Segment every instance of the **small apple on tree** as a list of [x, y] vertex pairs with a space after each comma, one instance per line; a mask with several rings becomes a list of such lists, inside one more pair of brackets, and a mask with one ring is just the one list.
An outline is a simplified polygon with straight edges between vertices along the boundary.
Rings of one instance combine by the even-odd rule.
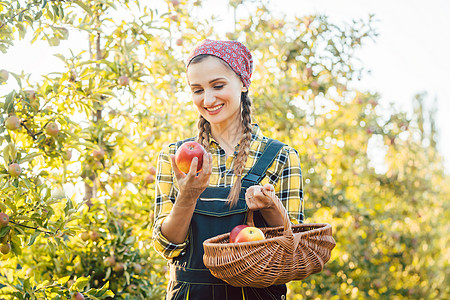
[[97, 242], [100, 238], [100, 234], [96, 231], [91, 231], [90, 234], [90, 239], [95, 242], [96, 240]]
[[84, 241], [86, 241], [90, 239], [90, 235], [89, 232], [83, 232], [80, 234], [80, 238]]
[[114, 272], [119, 273], [123, 272], [125, 268], [125, 267], [124, 263], [120, 262], [118, 262], [114, 265], [113, 270]]
[[95, 160], [100, 160], [104, 158], [105, 154], [105, 153], [104, 149], [100, 148], [101, 149], [97, 149], [93, 150], [92, 155]]
[[21, 173], [21, 168], [19, 164], [17, 163], [13, 163], [8, 166], [8, 172], [10, 176], [15, 177], [19, 176]]
[[62, 154], [63, 159], [67, 161], [70, 161], [72, 157], [72, 150], [64, 150]]
[[156, 168], [153, 166], [149, 168], [149, 173], [152, 175], [156, 175]]
[[5, 213], [1, 212], [3, 213], [0, 213], [0, 228], [2, 228], [8, 225], [9, 221], [9, 216]]
[[115, 257], [113, 256], [109, 256], [104, 259], [104, 264], [106, 267], [110, 267], [115, 265], [116, 263]]
[[118, 84], [121, 86], [128, 86], [129, 84], [129, 78], [125, 75], [123, 75], [119, 77], [118, 80]]
[[9, 72], [7, 70], [3, 69], [1, 69], [0, 72], [0, 84], [6, 82], [8, 80], [9, 76]]
[[177, 150], [175, 156], [175, 162], [178, 168], [183, 172], [188, 173], [190, 168], [191, 162], [194, 157], [198, 158], [197, 172], [201, 172], [203, 161], [203, 156], [206, 152], [202, 145], [197, 142], [193, 141], [189, 141], [181, 145]]
[[5, 255], [9, 253], [10, 253], [11, 249], [11, 245], [8, 243], [4, 244], [1, 244], [0, 248], [0, 252]]
[[79, 292], [76, 293], [72, 295], [72, 300], [83, 300], [86, 298]]
[[47, 124], [46, 129], [46, 133], [51, 136], [54, 137], [56, 137], [60, 131], [58, 126], [55, 122], [51, 122]]
[[9, 116], [5, 121], [5, 127], [9, 130], [15, 131], [16, 130], [20, 129], [21, 125], [20, 123], [20, 119], [17, 116], [13, 115], [11, 116]]

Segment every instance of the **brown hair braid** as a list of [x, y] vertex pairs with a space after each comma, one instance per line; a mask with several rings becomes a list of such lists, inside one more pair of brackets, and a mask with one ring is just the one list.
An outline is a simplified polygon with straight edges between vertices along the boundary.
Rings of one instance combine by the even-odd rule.
[[209, 152], [209, 143], [211, 131], [211, 127], [209, 122], [201, 115], [200, 116], [198, 122], [198, 136], [197, 141], [204, 147], [207, 152]]
[[235, 206], [239, 198], [240, 193], [241, 189], [241, 176], [244, 170], [245, 166], [250, 150], [251, 134], [252, 130], [251, 121], [251, 101], [248, 96], [248, 92], [244, 92], [241, 94], [242, 116], [243, 135], [241, 138], [237, 157], [236, 158], [234, 168], [234, 172], [236, 176], [236, 179], [231, 189], [227, 199], [231, 207]]

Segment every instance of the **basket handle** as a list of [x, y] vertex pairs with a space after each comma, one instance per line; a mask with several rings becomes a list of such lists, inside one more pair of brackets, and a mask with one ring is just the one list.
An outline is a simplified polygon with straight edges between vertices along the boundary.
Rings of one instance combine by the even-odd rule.
[[[278, 210], [282, 215], [283, 219], [283, 223], [284, 231], [283, 235], [287, 236], [288, 235], [292, 235], [292, 228], [289, 216], [288, 216], [287, 212], [282, 203], [276, 195], [274, 191], [267, 191], [266, 189], [262, 189], [264, 194], [267, 196], [271, 197], [275, 205]], [[247, 216], [247, 225], [254, 227], [253, 212], [254, 211], [249, 210]]]

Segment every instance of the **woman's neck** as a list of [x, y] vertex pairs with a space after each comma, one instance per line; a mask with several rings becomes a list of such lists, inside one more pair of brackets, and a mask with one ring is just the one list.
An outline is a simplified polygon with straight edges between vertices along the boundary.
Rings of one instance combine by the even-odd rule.
[[241, 122], [235, 122], [227, 126], [214, 126], [214, 124], [211, 124], [211, 135], [227, 153], [227, 157], [230, 152], [234, 152], [234, 148], [239, 142], [243, 134], [243, 128]]

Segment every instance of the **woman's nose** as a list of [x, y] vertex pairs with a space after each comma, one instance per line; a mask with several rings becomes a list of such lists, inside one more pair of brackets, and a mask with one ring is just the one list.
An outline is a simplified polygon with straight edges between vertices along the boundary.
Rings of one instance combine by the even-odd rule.
[[209, 90], [205, 90], [204, 97], [204, 102], [205, 106], [207, 106], [214, 103], [215, 101], [215, 97], [214, 92]]

